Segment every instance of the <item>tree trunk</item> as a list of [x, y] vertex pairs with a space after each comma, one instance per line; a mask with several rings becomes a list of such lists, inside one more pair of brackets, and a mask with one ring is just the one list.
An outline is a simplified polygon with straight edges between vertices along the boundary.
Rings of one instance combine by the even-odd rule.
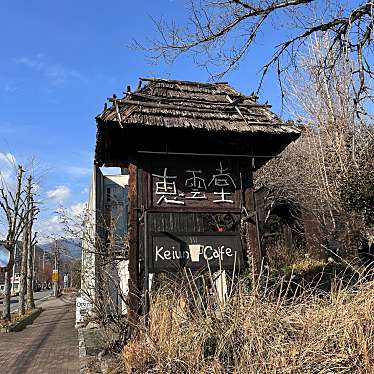
[[0, 206], [6, 215], [8, 226], [7, 231], [6, 248], [10, 253], [10, 259], [5, 276], [5, 284], [3, 306], [3, 320], [11, 320], [10, 309], [11, 287], [10, 280], [15, 260], [15, 248], [17, 244], [19, 233], [22, 232], [22, 227], [21, 223], [24, 218], [20, 213], [19, 210], [21, 198], [22, 180], [23, 174], [24, 172], [21, 166], [18, 166], [16, 191], [14, 195], [10, 193], [5, 193], [4, 189], [0, 187]]
[[29, 245], [28, 245], [27, 268], [27, 310], [35, 309], [35, 306], [33, 294], [33, 282], [34, 272], [33, 263], [33, 259], [35, 252], [33, 256], [33, 247], [35, 247], [35, 243], [32, 234], [32, 229], [35, 213], [35, 208], [32, 195], [30, 198], [30, 214], [29, 221], [27, 227]]
[[3, 320], [5, 320], [10, 321], [11, 317], [10, 309], [11, 289], [11, 279], [14, 263], [14, 248], [9, 252], [11, 252], [10, 259], [9, 263], [7, 267], [7, 271], [5, 273], [5, 286], [4, 291], [3, 308], [3, 312], [2, 316]]
[[19, 302], [19, 314], [24, 316], [25, 312], [25, 299], [27, 279], [27, 266], [29, 249], [30, 243], [30, 239], [28, 233], [28, 228], [25, 228], [23, 237], [22, 258], [20, 276]]
[[35, 306], [33, 294], [33, 258], [32, 247], [30, 247], [28, 251], [27, 262], [27, 309], [30, 310], [35, 308]]
[[26, 217], [28, 221], [25, 225], [23, 232], [23, 236], [22, 257], [20, 276], [19, 301], [19, 315], [25, 315], [25, 299], [27, 279], [27, 268], [28, 254], [30, 249], [31, 243], [31, 239], [29, 231], [29, 226], [32, 225], [32, 221], [33, 216], [30, 210], [31, 204], [31, 186], [32, 178], [33, 177], [29, 176], [28, 180], [26, 200], [26, 207], [27, 217]]

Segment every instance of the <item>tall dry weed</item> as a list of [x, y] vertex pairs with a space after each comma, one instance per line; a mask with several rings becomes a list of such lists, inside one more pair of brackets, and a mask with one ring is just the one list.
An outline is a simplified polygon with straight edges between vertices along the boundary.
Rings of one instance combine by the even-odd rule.
[[126, 372], [149, 373], [368, 373], [374, 372], [374, 329], [373, 325], [374, 297], [374, 282], [367, 282], [353, 288], [336, 288], [328, 295], [322, 298], [307, 290], [297, 297], [289, 298], [286, 293], [279, 292], [279, 286], [267, 291], [266, 295], [248, 290], [247, 282], [241, 281], [235, 285], [235, 291], [224, 306], [220, 308], [215, 293], [192, 297], [189, 289], [175, 292], [169, 287], [160, 290], [153, 296], [148, 328], [141, 331], [137, 338], [124, 347], [123, 357]]

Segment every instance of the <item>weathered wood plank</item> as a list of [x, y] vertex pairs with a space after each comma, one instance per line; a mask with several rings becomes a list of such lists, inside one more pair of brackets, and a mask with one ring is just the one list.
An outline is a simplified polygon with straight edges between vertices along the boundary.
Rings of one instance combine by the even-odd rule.
[[137, 192], [137, 166], [133, 163], [131, 163], [128, 168], [129, 172], [129, 190], [128, 194], [129, 204], [129, 225], [128, 229], [129, 247], [129, 292], [128, 299], [129, 309], [128, 313], [130, 324], [130, 326], [135, 326], [138, 319], [140, 303], [139, 304], [140, 296], [139, 273], [139, 261], [138, 238], [138, 214], [137, 207], [138, 209]]

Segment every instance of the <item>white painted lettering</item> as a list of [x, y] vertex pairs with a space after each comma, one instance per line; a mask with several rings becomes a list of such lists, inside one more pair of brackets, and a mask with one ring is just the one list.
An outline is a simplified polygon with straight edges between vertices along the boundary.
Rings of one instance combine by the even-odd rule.
[[161, 251], [163, 251], [164, 247], [162, 246], [160, 247], [156, 246], [156, 257], [155, 261], [158, 261], [158, 257], [160, 257], [161, 260], [165, 260], [163, 256], [162, 258]]
[[167, 260], [171, 260], [171, 251], [169, 250], [165, 250], [164, 253], [164, 259]]
[[[213, 259], [213, 258], [212, 254], [211, 254], [213, 250], [212, 246], [205, 246], [203, 250], [204, 259], [209, 261]], [[210, 251], [210, 255], [209, 256], [208, 251]]]

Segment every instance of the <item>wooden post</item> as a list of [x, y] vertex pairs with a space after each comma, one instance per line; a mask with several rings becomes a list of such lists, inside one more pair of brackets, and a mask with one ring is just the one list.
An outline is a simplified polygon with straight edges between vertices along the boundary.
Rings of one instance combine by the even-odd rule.
[[128, 282], [129, 289], [128, 302], [129, 306], [128, 315], [131, 329], [130, 334], [133, 334], [134, 329], [133, 328], [137, 321], [139, 316], [140, 296], [139, 273], [139, 260], [138, 237], [138, 214], [137, 210], [138, 206], [137, 197], [137, 166], [131, 162], [128, 169], [129, 171], [129, 191], [128, 195], [129, 203], [129, 224], [128, 229], [129, 251], [129, 284]]
[[258, 229], [258, 215], [256, 209], [253, 181], [253, 175], [248, 163], [243, 162], [241, 167], [242, 173], [242, 184], [244, 205], [249, 215], [246, 220], [246, 228], [245, 226], [247, 248], [250, 253], [252, 261], [252, 271], [254, 280], [256, 282], [261, 272], [263, 257], [262, 255], [260, 239]]

